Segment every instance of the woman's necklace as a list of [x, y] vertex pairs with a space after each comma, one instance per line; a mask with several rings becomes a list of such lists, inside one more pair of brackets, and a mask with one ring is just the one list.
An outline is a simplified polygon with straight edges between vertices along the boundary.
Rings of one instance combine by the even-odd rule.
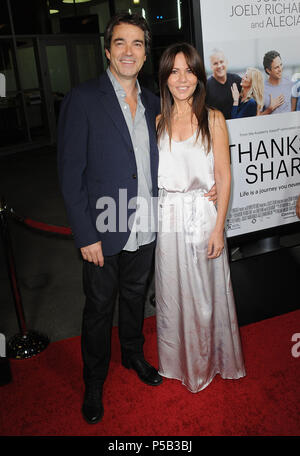
[[188, 105], [188, 106], [184, 111], [180, 112], [179, 113], [177, 109], [176, 112], [174, 109], [173, 113], [174, 117], [178, 116], [177, 117], [179, 118], [184, 117], [186, 114], [191, 113], [191, 106]]

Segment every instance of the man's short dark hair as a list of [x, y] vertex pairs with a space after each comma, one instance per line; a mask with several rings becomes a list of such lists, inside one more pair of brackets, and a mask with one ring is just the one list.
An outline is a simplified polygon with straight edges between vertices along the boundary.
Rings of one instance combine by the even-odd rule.
[[281, 58], [280, 53], [274, 50], [272, 50], [268, 52], [264, 55], [263, 61], [263, 65], [266, 72], [268, 75], [267, 69], [271, 70], [271, 66], [273, 61], [276, 57], [280, 57], [281, 60]]
[[123, 23], [133, 25], [138, 27], [144, 32], [145, 42], [145, 46], [146, 54], [150, 53], [151, 37], [150, 30], [146, 21], [143, 17], [136, 14], [123, 13], [119, 13], [111, 18], [111, 19], [107, 25], [104, 34], [104, 49], [110, 50], [111, 41], [114, 27]]

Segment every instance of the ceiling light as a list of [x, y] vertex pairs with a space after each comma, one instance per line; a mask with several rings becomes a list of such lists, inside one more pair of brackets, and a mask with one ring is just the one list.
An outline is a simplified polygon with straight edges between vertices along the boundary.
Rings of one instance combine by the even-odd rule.
[[63, 3], [71, 4], [76, 3], [84, 3], [92, 1], [90, 0], [74, 0], [76, 1], [70, 0], [63, 0]]
[[177, 4], [178, 20], [178, 29], [180, 30], [182, 26], [181, 10], [181, 4], [180, 0], [177, 0]]

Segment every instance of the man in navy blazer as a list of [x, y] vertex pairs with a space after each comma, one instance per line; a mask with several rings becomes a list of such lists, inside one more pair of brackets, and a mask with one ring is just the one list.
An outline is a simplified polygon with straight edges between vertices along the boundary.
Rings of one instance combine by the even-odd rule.
[[[82, 335], [83, 376], [85, 384], [85, 393], [82, 408], [83, 416], [88, 423], [97, 423], [103, 416], [102, 392], [109, 366], [111, 330], [115, 301], [119, 293], [119, 333], [123, 367], [134, 369], [141, 380], [152, 387], [158, 385], [163, 381], [156, 369], [145, 361], [143, 351], [144, 336], [143, 331], [145, 294], [152, 263], [155, 244], [155, 218], [150, 206], [157, 194], [158, 154], [155, 129], [155, 119], [160, 110], [159, 99], [146, 89], [140, 88], [137, 77], [144, 63], [150, 42], [150, 33], [145, 20], [137, 15], [122, 14], [112, 18], [105, 31], [105, 50], [109, 63], [109, 68], [99, 79], [87, 82], [71, 90], [62, 103], [58, 131], [58, 165], [61, 187], [69, 220], [74, 236], [76, 246], [80, 249], [83, 259], [83, 282], [86, 301], [83, 314]], [[145, 204], [137, 204], [140, 198]]]

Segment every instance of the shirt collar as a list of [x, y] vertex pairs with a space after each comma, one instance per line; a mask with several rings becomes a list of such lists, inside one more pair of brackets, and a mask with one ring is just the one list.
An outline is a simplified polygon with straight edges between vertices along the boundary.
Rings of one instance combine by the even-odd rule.
[[[106, 71], [116, 93], [121, 95], [122, 96], [126, 96], [125, 90], [123, 88], [119, 82], [110, 70], [109, 67], [108, 67]], [[141, 91], [140, 85], [137, 79], [136, 81], [137, 93], [139, 97]]]

